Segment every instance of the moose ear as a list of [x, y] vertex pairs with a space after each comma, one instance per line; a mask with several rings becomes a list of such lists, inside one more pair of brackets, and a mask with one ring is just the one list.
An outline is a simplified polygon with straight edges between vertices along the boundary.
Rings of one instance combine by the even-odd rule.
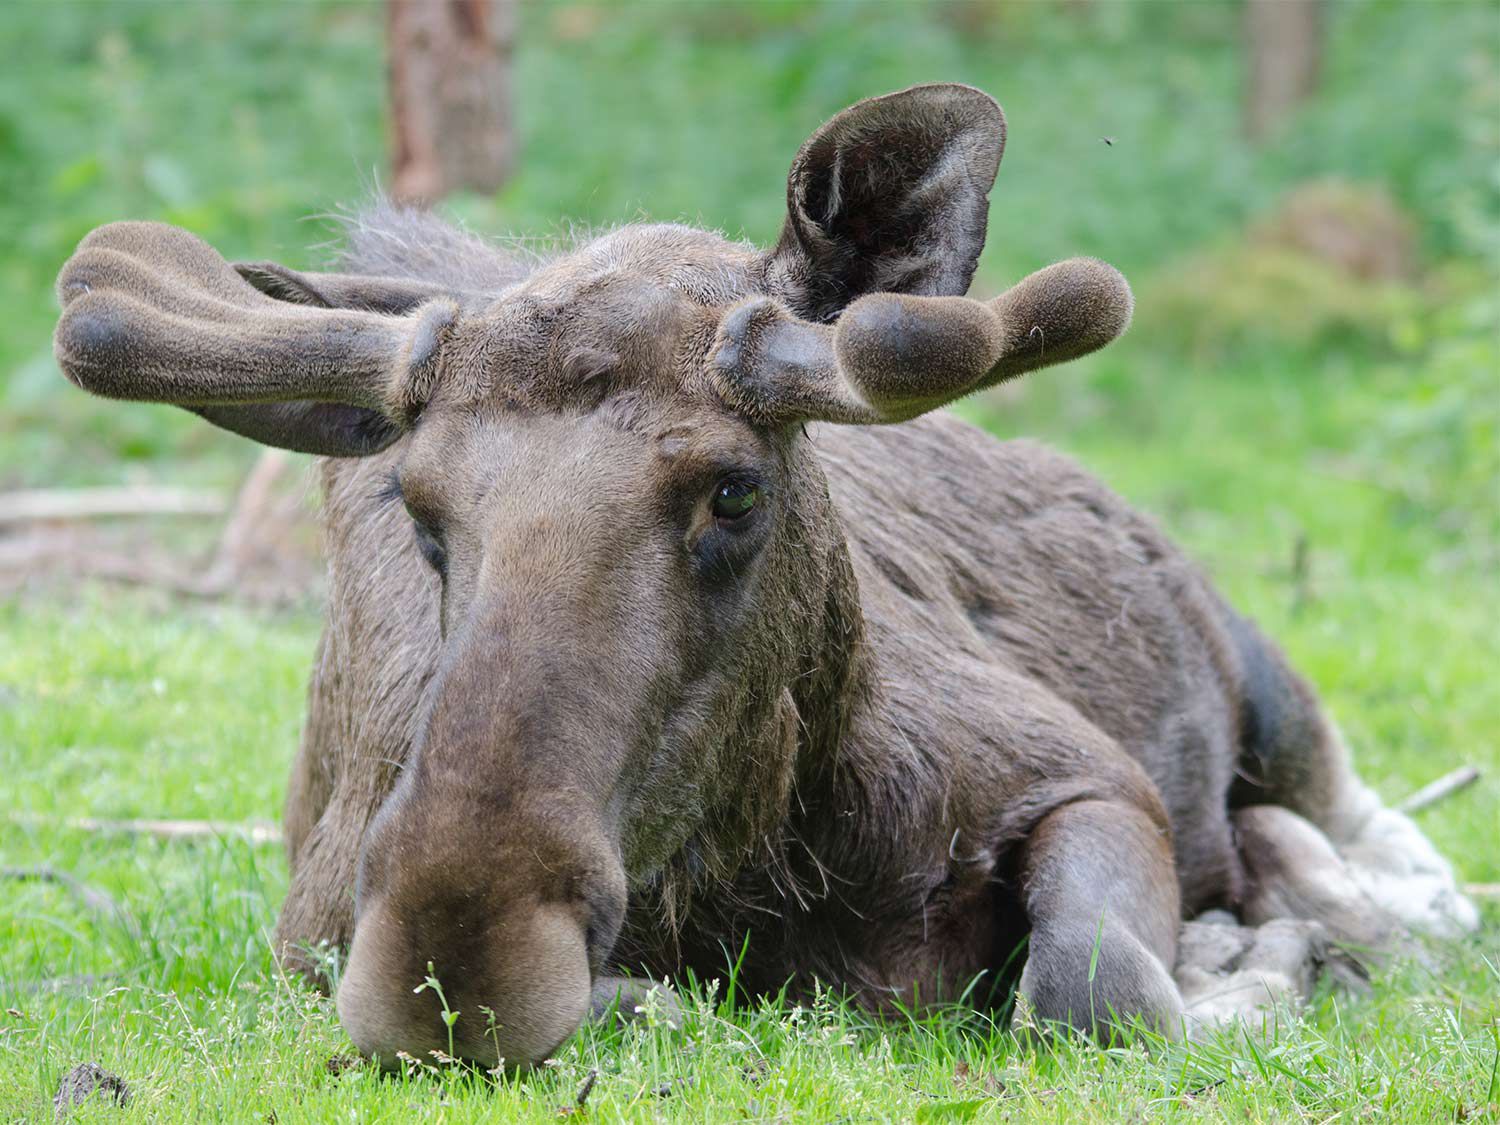
[[243, 279], [266, 296], [288, 303], [334, 309], [356, 309], [395, 315], [406, 314], [424, 302], [436, 298], [461, 298], [465, 296], [432, 284], [404, 279], [341, 273], [313, 273], [293, 270], [278, 263], [267, 262], [235, 262], [233, 267]]
[[767, 269], [770, 292], [807, 319], [829, 322], [851, 301], [870, 293], [891, 292], [927, 296], [958, 296], [966, 292], [984, 243], [989, 195], [1005, 143], [1005, 118], [999, 105], [984, 92], [958, 84], [920, 86], [860, 102], [837, 115], [811, 136], [795, 157], [788, 180], [788, 217]]

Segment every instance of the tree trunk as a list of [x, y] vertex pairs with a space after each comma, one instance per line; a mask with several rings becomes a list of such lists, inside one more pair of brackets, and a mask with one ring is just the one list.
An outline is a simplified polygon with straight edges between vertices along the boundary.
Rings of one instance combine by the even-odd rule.
[[1318, 85], [1323, 44], [1322, 0], [1246, 0], [1245, 42], [1246, 46], [1245, 131], [1254, 142], [1264, 140], [1295, 107], [1309, 97]]
[[453, 190], [495, 191], [513, 169], [515, 149], [512, 107], [511, 60], [516, 20], [516, 0], [387, 0], [389, 79], [394, 152], [393, 195], [404, 202], [431, 203]]

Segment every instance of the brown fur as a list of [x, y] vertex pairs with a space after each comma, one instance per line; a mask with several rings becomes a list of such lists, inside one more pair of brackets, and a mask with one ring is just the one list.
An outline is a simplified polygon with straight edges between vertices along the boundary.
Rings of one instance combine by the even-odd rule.
[[[339, 1008], [360, 1047], [382, 1057], [444, 1045], [435, 996], [411, 993], [432, 960], [456, 1009], [494, 1008], [500, 1025], [458, 1027], [461, 1054], [526, 1062], [546, 1056], [620, 970], [715, 975], [749, 934], [741, 980], [759, 990], [830, 982], [874, 1008], [958, 996], [977, 974], [1014, 978], [1018, 942], [1031, 935], [1021, 984], [1041, 1016], [1092, 1029], [1133, 1017], [1172, 1031], [1185, 1010], [1171, 975], [1182, 916], [1241, 901], [1244, 880], [1230, 809], [1273, 798], [1327, 828], [1349, 814], [1352, 779], [1309, 690], [1148, 521], [1070, 461], [1032, 442], [1001, 443], [940, 412], [892, 428], [825, 424], [906, 420], [994, 381], [1101, 346], [1129, 320], [1129, 289], [1101, 262], [1064, 262], [987, 304], [962, 298], [978, 254], [1004, 120], [987, 96], [959, 87], [927, 87], [854, 106], [814, 135], [793, 166], [786, 234], [770, 253], [677, 226], [625, 226], [545, 262], [519, 262], [426, 216], [383, 208], [353, 227], [345, 275], [305, 275], [264, 263], [231, 271], [188, 235], [139, 224], [94, 236], [63, 274], [58, 353], [71, 378], [100, 393], [177, 401], [258, 439], [349, 456], [324, 463], [331, 600], [285, 814], [292, 879], [276, 938], [288, 964], [312, 969], [308, 947], [353, 945]], [[719, 523], [708, 506], [723, 481], [754, 478], [762, 500], [745, 522]]]

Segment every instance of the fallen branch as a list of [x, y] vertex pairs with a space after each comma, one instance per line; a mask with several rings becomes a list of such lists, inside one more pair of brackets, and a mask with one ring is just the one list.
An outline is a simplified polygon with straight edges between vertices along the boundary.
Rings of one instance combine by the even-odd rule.
[[249, 567], [258, 546], [267, 535], [267, 525], [275, 522], [272, 506], [274, 485], [290, 463], [289, 454], [279, 449], [265, 449], [245, 478], [221, 535], [214, 557], [202, 579], [204, 589], [228, 592]]
[[[306, 516], [302, 494], [280, 487], [295, 461], [283, 450], [266, 450], [247, 473], [231, 506], [220, 493], [203, 490], [135, 487], [0, 493], [0, 592], [33, 576], [83, 578], [165, 590], [180, 596], [209, 599], [233, 596], [262, 601], [291, 601], [308, 583], [293, 543]], [[136, 529], [132, 542], [120, 542], [119, 528], [103, 528], [85, 522], [93, 516], [164, 514], [218, 515], [227, 512], [210, 559], [185, 559], [181, 553], [158, 549]]]
[[102, 543], [90, 543], [86, 549], [68, 549], [69, 543], [77, 540], [54, 540], [43, 537], [26, 540], [13, 546], [0, 545], [0, 572], [22, 575], [41, 573], [65, 573], [75, 577], [164, 590], [181, 596], [208, 599], [220, 598], [227, 592], [224, 584], [201, 575], [192, 574], [175, 562], [158, 561], [148, 555], [123, 553]]
[[70, 874], [49, 866], [43, 865], [34, 867], [7, 867], [0, 870], [0, 877], [9, 880], [53, 883], [64, 887], [71, 893], [89, 910], [97, 914], [123, 917], [124, 913], [118, 903], [108, 895], [89, 886]]
[[282, 833], [275, 825], [262, 821], [237, 822], [202, 820], [148, 819], [130, 819], [118, 820], [83, 817], [49, 817], [37, 814], [11, 813], [12, 822], [40, 828], [66, 829], [93, 833], [139, 835], [170, 839], [241, 838], [253, 844], [273, 844], [282, 842]]
[[143, 516], [218, 516], [226, 510], [225, 498], [217, 491], [161, 486], [125, 486], [93, 488], [28, 490], [0, 493], [0, 525], [45, 522], [72, 522], [103, 518]]
[[36, 980], [12, 980], [0, 981], [0, 992], [15, 995], [38, 995], [83, 993], [120, 978], [122, 974], [111, 973], [99, 975], [87, 974], [47, 978]]
[[1426, 808], [1451, 796], [1476, 782], [1481, 775], [1479, 769], [1471, 765], [1466, 765], [1443, 776], [1425, 786], [1396, 805], [1397, 811], [1410, 814]]

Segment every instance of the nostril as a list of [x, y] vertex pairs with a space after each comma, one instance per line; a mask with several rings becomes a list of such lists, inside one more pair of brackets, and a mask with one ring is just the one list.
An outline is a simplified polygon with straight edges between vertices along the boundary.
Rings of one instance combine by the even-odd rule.
[[591, 967], [596, 973], [599, 964], [605, 955], [600, 950], [600, 932], [596, 921], [592, 917], [585, 929], [585, 943], [586, 953]]
[[594, 884], [580, 897], [585, 916], [584, 936], [587, 959], [593, 974], [599, 975], [613, 950], [623, 923], [626, 908], [624, 898], [607, 885]]

